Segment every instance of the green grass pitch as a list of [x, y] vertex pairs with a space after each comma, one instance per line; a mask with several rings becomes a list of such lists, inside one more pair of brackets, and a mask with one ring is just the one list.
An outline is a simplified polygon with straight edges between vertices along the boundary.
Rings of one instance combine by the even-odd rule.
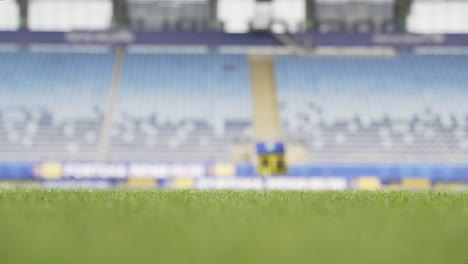
[[394, 263], [446, 263], [463, 264], [468, 262], [468, 193], [409, 192], [285, 192], [256, 191], [243, 192], [221, 191], [212, 192], [180, 191], [59, 191], [37, 190], [2, 190], [0, 194], [0, 263], [167, 263]]

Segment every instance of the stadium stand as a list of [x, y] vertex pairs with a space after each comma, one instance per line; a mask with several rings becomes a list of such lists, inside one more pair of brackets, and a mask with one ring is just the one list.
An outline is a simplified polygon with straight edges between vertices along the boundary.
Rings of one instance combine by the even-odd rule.
[[311, 153], [313, 162], [326, 163], [377, 163], [408, 162], [447, 163], [466, 162], [468, 158], [468, 97], [467, 82], [468, 56], [432, 55], [421, 56], [404, 55], [397, 57], [317, 57], [313, 58], [289, 56], [279, 57], [276, 62], [276, 70], [278, 90], [284, 133], [288, 141], [306, 145]]
[[[252, 104], [250, 67], [246, 55], [124, 53], [119, 88], [116, 92], [116, 108], [109, 114], [107, 105], [114, 65], [114, 53], [29, 52], [28, 51], [0, 52], [0, 160], [95, 160], [98, 156], [100, 140], [104, 137], [111, 139], [105, 157], [110, 160], [146, 161], [230, 161], [232, 147], [237, 144], [246, 145], [252, 142]], [[466, 161], [468, 157], [468, 99], [467, 82], [468, 56], [434, 55], [402, 55], [397, 57], [313, 57], [279, 56], [276, 61], [276, 78], [281, 116], [285, 139], [290, 143], [307, 146], [313, 163], [453, 163]], [[102, 133], [105, 117], [113, 119], [109, 134]]]
[[111, 137], [110, 160], [150, 160], [173, 161], [210, 161], [229, 160], [231, 144], [249, 141], [250, 136], [252, 111], [247, 57], [243, 55], [192, 55], [134, 54], [130, 53], [125, 55], [118, 103]]
[[106, 99], [112, 73], [113, 57], [111, 53], [68, 53], [0, 52], [0, 99], [0, 160], [6, 160], [88, 160], [96, 158], [96, 148], [99, 137]]

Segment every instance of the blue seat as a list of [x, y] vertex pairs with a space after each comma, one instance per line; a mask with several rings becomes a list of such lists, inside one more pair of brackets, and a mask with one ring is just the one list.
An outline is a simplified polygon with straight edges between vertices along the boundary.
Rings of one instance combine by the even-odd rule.
[[111, 159], [198, 160], [228, 160], [230, 146], [237, 141], [245, 140], [244, 132], [251, 127], [251, 111], [250, 84], [247, 57], [240, 55], [216, 55], [208, 54], [198, 55], [176, 54], [136, 54], [130, 53], [125, 56], [111, 147]]
[[281, 107], [281, 115], [288, 140], [301, 142], [309, 147], [314, 161], [324, 162], [463, 162], [468, 156], [468, 137], [467, 133], [468, 103], [468, 56], [435, 55], [429, 56], [404, 55], [396, 57], [303, 57], [287, 56], [279, 57], [276, 62], [276, 71], [278, 87], [278, 96]]
[[64, 159], [95, 159], [97, 151], [97, 142], [105, 109], [108, 91], [111, 82], [113, 65], [113, 53], [27, 52], [23, 51], [16, 52], [0, 52], [0, 159], [4, 160], [11, 159], [32, 160], [49, 159], [53, 160]]

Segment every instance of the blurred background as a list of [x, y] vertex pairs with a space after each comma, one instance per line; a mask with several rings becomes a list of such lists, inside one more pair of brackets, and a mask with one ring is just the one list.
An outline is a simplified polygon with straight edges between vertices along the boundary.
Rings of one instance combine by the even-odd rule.
[[137, 187], [171, 189], [302, 189], [315, 190], [375, 189], [414, 189], [467, 190], [468, 172], [468, 1], [461, 0], [114, 0], [4, 0], [0, 2], [0, 171], [1, 187], [22, 185], [51, 188], [120, 188]]

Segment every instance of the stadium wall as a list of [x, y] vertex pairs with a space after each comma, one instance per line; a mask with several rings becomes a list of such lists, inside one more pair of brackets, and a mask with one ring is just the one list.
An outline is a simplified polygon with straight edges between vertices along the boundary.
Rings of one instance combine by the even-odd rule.
[[335, 190], [358, 189], [374, 190], [379, 189], [417, 189], [438, 190], [442, 189], [459, 190], [468, 185], [468, 166], [429, 165], [425, 164], [387, 165], [336, 165], [292, 166], [287, 176], [261, 177], [256, 174], [254, 166], [250, 164], [212, 163], [151, 163], [129, 162], [38, 162], [36, 163], [0, 163], [0, 181], [11, 183], [6, 186], [18, 186], [27, 183], [35, 183], [42, 187], [49, 188], [115, 188], [142, 187], [164, 189], [229, 189], [238, 190], [261, 189], [284, 190]]

